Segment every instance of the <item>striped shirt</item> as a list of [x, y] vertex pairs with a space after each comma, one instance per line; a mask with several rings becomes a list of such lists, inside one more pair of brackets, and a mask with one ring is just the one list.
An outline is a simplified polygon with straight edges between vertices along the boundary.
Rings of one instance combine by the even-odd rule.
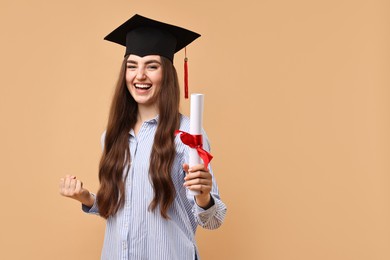
[[[195, 235], [197, 224], [207, 229], [217, 229], [222, 223], [226, 213], [226, 206], [220, 199], [216, 182], [210, 164], [209, 168], [213, 178], [213, 183], [211, 195], [215, 205], [205, 210], [196, 204], [194, 197], [188, 194], [188, 190], [183, 186], [185, 174], [182, 168], [183, 163], [188, 163], [189, 148], [181, 142], [179, 136], [175, 137], [176, 155], [172, 169], [171, 175], [176, 191], [176, 196], [172, 205], [168, 211], [169, 221], [162, 217], [158, 208], [154, 211], [149, 211], [148, 207], [153, 198], [154, 194], [149, 175], [149, 165], [152, 146], [158, 122], [158, 117], [143, 123], [137, 137], [131, 129], [129, 136], [130, 153], [132, 162], [130, 166], [130, 170], [126, 179], [125, 204], [116, 214], [107, 219], [105, 235], [101, 259], [106, 260], [128, 259], [133, 260], [192, 260], [196, 258], [200, 259], [195, 240]], [[189, 117], [181, 116], [180, 123], [180, 130], [189, 132]], [[83, 205], [83, 210], [88, 213], [99, 214], [95, 199], [95, 204], [90, 208]], [[210, 146], [205, 132], [203, 136], [204, 149], [210, 151]], [[102, 134], [103, 143], [106, 134]]]

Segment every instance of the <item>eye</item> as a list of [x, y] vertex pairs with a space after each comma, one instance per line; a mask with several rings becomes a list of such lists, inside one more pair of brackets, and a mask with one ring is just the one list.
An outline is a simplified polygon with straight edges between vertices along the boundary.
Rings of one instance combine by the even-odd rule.
[[156, 64], [152, 64], [147, 67], [149, 70], [154, 70], [158, 69], [159, 66]]
[[135, 65], [127, 65], [127, 69], [133, 70], [137, 68]]

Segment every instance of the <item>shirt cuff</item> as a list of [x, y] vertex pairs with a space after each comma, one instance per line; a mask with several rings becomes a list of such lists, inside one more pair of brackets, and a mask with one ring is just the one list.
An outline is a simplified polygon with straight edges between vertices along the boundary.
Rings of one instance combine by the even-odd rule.
[[94, 214], [98, 215], [99, 214], [97, 202], [96, 195], [92, 193], [90, 194], [95, 198], [94, 201], [94, 205], [93, 203], [92, 207], [89, 207], [83, 204], [82, 205], [82, 211], [89, 214]]
[[215, 198], [212, 194], [210, 194], [213, 201], [214, 202], [212, 206], [206, 209], [203, 208], [197, 205], [195, 201], [194, 209], [193, 210], [196, 218], [201, 226], [204, 227], [208, 226], [208, 222], [217, 214], [219, 200]]

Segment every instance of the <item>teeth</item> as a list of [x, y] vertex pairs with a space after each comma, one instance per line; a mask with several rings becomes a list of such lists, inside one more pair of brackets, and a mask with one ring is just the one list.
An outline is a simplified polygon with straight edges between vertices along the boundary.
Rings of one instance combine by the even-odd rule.
[[145, 89], [149, 88], [152, 86], [149, 84], [135, 84], [135, 87]]

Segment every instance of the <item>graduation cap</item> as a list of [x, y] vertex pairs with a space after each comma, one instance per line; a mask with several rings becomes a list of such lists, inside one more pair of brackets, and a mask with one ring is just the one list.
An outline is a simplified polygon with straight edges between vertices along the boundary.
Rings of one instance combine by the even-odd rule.
[[191, 31], [184, 28], [150, 19], [137, 14], [136, 14], [105, 37], [104, 39], [127, 47], [125, 55], [132, 54], [142, 57], [148, 55], [160, 55], [165, 57], [172, 61], [173, 61], [173, 55], [195, 40], [196, 38], [200, 37], [200, 34]]
[[[148, 55], [159, 55], [168, 58], [172, 63], [173, 61], [174, 53], [178, 52], [199, 37], [200, 37], [200, 34], [191, 31], [177, 26], [150, 19], [137, 14], [136, 14], [105, 37], [104, 39], [127, 47], [126, 48], [125, 56], [129, 54], [134, 54], [141, 57]], [[187, 58], [185, 58], [185, 78], [186, 98], [188, 98], [188, 75]]]

